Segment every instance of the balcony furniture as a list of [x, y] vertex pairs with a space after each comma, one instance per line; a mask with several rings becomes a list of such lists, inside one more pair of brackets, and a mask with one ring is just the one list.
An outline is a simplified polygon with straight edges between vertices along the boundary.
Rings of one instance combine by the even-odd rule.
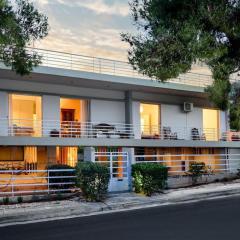
[[170, 140], [171, 136], [171, 128], [169, 127], [163, 127], [163, 138], [166, 140]]
[[73, 121], [69, 122], [62, 122], [61, 125], [61, 137], [71, 137], [75, 138], [80, 137], [81, 133], [81, 123], [77, 121]]
[[172, 133], [171, 128], [172, 127], [163, 127], [163, 139], [166, 140], [178, 140], [177, 132]]
[[50, 131], [50, 137], [59, 137], [59, 131], [56, 129], [54, 129]]
[[15, 136], [32, 136], [34, 133], [34, 131], [32, 127], [23, 127], [17, 126], [15, 123], [12, 128], [13, 134]]
[[199, 133], [199, 129], [197, 128], [192, 128], [191, 132], [192, 140], [201, 140], [206, 141], [206, 137], [204, 133], [202, 134]]
[[231, 136], [231, 141], [240, 141], [240, 134], [238, 133], [233, 133]]
[[95, 137], [98, 138], [105, 138], [109, 137], [111, 132], [115, 131], [115, 127], [109, 124], [103, 123], [99, 123], [101, 124], [98, 124], [94, 126], [93, 127], [93, 132]]
[[221, 139], [219, 140], [224, 141], [240, 141], [240, 132], [228, 131], [227, 132], [223, 132], [222, 135]]
[[200, 140], [200, 136], [199, 131], [197, 128], [192, 128], [191, 132], [192, 140]]
[[130, 133], [125, 131], [121, 131], [117, 130], [115, 126], [108, 124], [104, 123], [101, 123], [94, 126], [93, 127], [93, 133], [94, 137], [99, 138], [109, 138], [118, 139], [120, 138], [125, 139], [130, 138]]
[[3, 170], [24, 170], [25, 168], [24, 161], [22, 160], [0, 160], [0, 171]]

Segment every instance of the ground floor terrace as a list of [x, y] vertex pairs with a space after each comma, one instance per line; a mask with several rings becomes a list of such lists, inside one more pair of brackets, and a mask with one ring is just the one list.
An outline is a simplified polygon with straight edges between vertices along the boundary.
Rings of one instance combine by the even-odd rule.
[[[107, 165], [109, 169], [111, 178], [109, 187], [109, 191], [131, 190], [131, 165], [143, 162], [162, 164], [168, 167], [169, 177], [188, 176], [189, 174], [190, 165], [194, 163], [204, 163], [204, 173], [207, 175], [216, 175], [220, 173], [237, 173], [240, 166], [240, 149], [218, 148], [163, 147], [159, 148], [140, 147], [136, 148], [118, 147], [106, 147], [50, 146], [16, 146], [12, 147], [8, 146], [0, 146], [0, 195], [17, 195], [46, 193], [57, 192], [64, 192], [75, 191], [68, 186], [73, 186], [74, 180], [74, 167], [80, 161], [89, 161], [102, 163]], [[59, 165], [66, 166], [61, 169], [58, 168]], [[66, 172], [68, 177], [67, 181], [61, 180], [66, 178]], [[69, 170], [67, 166], [73, 167]], [[57, 178], [55, 173], [57, 172]]]

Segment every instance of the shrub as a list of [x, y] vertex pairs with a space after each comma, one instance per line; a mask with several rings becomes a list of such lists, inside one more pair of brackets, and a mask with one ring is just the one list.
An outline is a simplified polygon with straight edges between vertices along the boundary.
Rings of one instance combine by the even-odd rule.
[[19, 203], [22, 203], [23, 201], [23, 199], [20, 195], [17, 199], [18, 204]]
[[87, 201], [101, 201], [105, 199], [107, 194], [110, 177], [109, 170], [107, 166], [99, 163], [87, 162], [79, 162], [77, 165], [76, 170], [77, 180], [77, 184], [81, 189]]
[[[69, 189], [74, 187], [75, 185], [75, 178], [71, 177], [75, 175], [76, 174], [72, 171], [50, 171], [49, 173], [49, 177], [50, 189]], [[58, 165], [52, 165], [48, 167], [48, 170], [62, 170], [66, 169], [69, 170], [74, 169], [73, 167], [66, 165], [56, 164]], [[69, 179], [68, 177], [69, 175]], [[56, 177], [58, 178], [55, 178]]]
[[5, 197], [4, 199], [3, 197], [3, 204], [7, 205], [8, 204], [10, 203], [9, 197]]
[[206, 174], [206, 166], [204, 162], [197, 162], [193, 161], [195, 162], [190, 162], [189, 167], [189, 171], [188, 171], [192, 178], [192, 183], [195, 184], [197, 183], [199, 177], [201, 177], [205, 172]]
[[167, 179], [168, 177], [168, 171], [167, 167], [160, 164], [154, 163], [137, 163], [132, 166], [133, 185], [135, 192], [142, 192], [148, 196], [150, 196], [155, 192], [157, 192], [165, 188]]

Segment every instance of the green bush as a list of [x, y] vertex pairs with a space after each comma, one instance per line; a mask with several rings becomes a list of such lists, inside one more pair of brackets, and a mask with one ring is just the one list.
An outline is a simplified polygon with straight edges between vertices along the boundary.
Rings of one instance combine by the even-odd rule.
[[[75, 184], [76, 179], [71, 176], [75, 176], [75, 173], [72, 171], [60, 171], [52, 172], [50, 171], [49, 173], [49, 177], [50, 189], [69, 189], [74, 187], [76, 183]], [[48, 170], [63, 170], [61, 169], [73, 170], [74, 168], [70, 166], [66, 165], [56, 164], [58, 165], [52, 165], [48, 167]], [[56, 177], [58, 178], [53, 178]], [[69, 179], [68, 177], [69, 175]], [[67, 184], [64, 184], [65, 183]], [[73, 184], [70, 184], [71, 183]]]
[[10, 203], [9, 197], [5, 197], [4, 199], [3, 197], [3, 204], [7, 205], [8, 204]]
[[23, 201], [23, 199], [20, 195], [17, 199], [18, 204], [19, 203], [22, 203]]
[[167, 167], [157, 163], [138, 163], [133, 165], [132, 164], [132, 169], [133, 183], [134, 191], [138, 193], [142, 192], [148, 196], [150, 196], [155, 192], [157, 192], [165, 188], [167, 179], [168, 177], [168, 171]]
[[200, 176], [201, 177], [205, 172], [206, 174], [207, 170], [206, 166], [204, 162], [197, 162], [193, 161], [195, 162], [190, 162], [189, 167], [189, 171], [188, 171], [192, 178], [192, 183], [195, 184], [196, 184]]
[[101, 201], [105, 199], [108, 191], [108, 186], [110, 178], [109, 170], [107, 166], [99, 163], [87, 162], [79, 162], [76, 167], [77, 183], [77, 184], [81, 189], [87, 201]]

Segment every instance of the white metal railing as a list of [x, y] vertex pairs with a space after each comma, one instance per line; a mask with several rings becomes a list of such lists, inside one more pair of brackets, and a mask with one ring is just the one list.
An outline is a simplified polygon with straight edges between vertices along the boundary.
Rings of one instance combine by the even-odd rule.
[[26, 136], [37, 137], [82, 138], [96, 138], [135, 139], [140, 139], [177, 140], [188, 140], [211, 141], [240, 141], [240, 133], [232, 130], [226, 131], [221, 131], [220, 129], [212, 128], [200, 128], [192, 126], [192, 127], [171, 126], [151, 125], [143, 125], [119, 123], [88, 122], [71, 121], [49, 120], [16, 119], [9, 119], [5, 118], [0, 120], [0, 136]]
[[171, 175], [184, 175], [188, 174], [189, 170], [189, 165], [194, 162], [205, 162], [205, 168], [203, 173], [209, 174], [226, 172], [229, 173], [235, 173], [239, 171], [240, 167], [240, 154], [165, 154], [161, 155], [157, 154], [155, 155], [134, 155], [135, 163], [156, 163], [165, 165], [169, 169], [168, 173]]
[[59, 137], [82, 138], [134, 138], [133, 124], [115, 123], [110, 123], [88, 122], [71, 121], [49, 120], [11, 119], [0, 119], [0, 136], [22, 136], [45, 137]]
[[141, 125], [141, 135], [142, 139], [150, 139], [173, 140], [189, 140], [212, 141], [240, 141], [240, 132], [232, 131], [234, 130], [224, 131], [219, 130], [221, 129], [213, 128], [200, 128], [192, 126], [192, 127], [169, 126], [151, 125]]
[[[127, 62], [108, 59], [102, 58], [93, 57], [82, 55], [72, 54], [63, 52], [34, 48], [28, 48], [29, 53], [36, 52], [42, 57], [42, 61], [41, 65], [43, 66], [74, 70], [105, 74], [119, 76], [131, 77], [135, 78], [148, 79], [153, 81], [157, 81], [139, 73]], [[168, 82], [188, 85], [204, 87], [212, 84], [212, 79], [211, 75], [189, 72], [189, 73], [181, 75], [177, 78], [169, 79]], [[231, 81], [237, 81], [237, 79], [231, 79]]]
[[76, 178], [74, 169], [50, 169], [48, 170], [0, 170], [0, 197], [7, 196], [12, 196], [41, 194], [62, 193], [71, 192], [76, 190], [75, 185], [75, 178]]
[[127, 178], [129, 175], [129, 164], [128, 153], [126, 152], [95, 152], [95, 161], [99, 163], [104, 164], [108, 167], [110, 174], [110, 178], [113, 179], [118, 179]]

